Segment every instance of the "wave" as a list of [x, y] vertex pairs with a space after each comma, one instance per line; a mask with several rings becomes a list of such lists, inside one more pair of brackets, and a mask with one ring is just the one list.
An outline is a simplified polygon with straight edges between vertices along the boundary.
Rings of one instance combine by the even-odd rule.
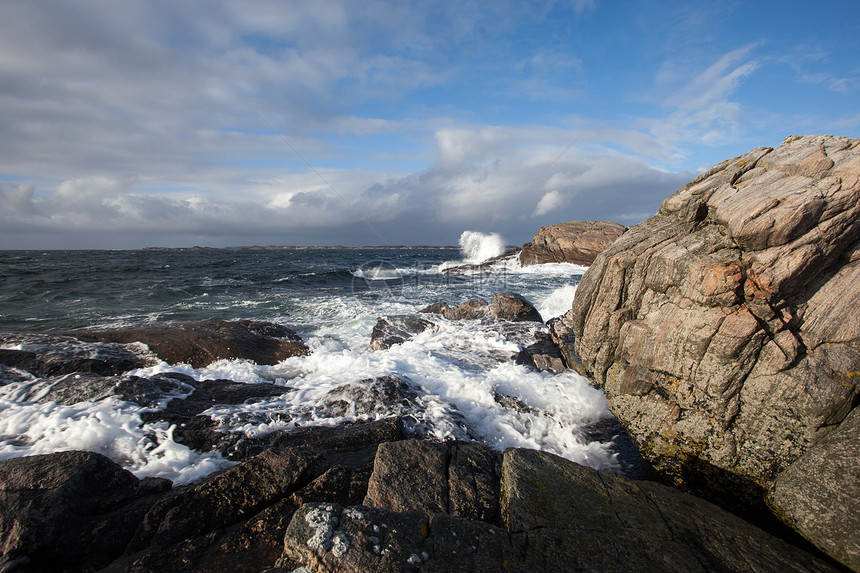
[[505, 243], [499, 234], [495, 233], [484, 233], [466, 230], [460, 236], [459, 243], [463, 256], [463, 262], [470, 264], [479, 264], [491, 258], [501, 255], [505, 252]]

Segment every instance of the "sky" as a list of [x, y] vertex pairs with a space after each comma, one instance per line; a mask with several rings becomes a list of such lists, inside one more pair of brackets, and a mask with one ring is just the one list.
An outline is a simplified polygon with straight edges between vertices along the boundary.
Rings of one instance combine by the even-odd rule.
[[764, 2], [583, 0], [505, 1], [251, 0], [3, 0], [0, 4], [0, 249], [139, 248], [147, 246], [340, 245], [454, 245], [463, 231], [497, 232], [510, 244], [526, 243], [541, 226], [572, 220], [609, 220], [632, 226], [655, 213], [661, 201], [708, 167], [759, 146], [777, 147], [787, 136], [824, 133], [860, 137], [860, 2], [853, 0]]

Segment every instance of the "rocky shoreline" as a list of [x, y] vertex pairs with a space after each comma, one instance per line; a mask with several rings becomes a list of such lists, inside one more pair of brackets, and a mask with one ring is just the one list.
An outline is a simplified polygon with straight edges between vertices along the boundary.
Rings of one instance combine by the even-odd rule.
[[[761, 148], [718, 165], [664, 201], [658, 214], [633, 228], [594, 222], [544, 227], [522, 251], [557, 262], [571, 248], [592, 257], [569, 312], [536, 332], [541, 315], [516, 292], [450, 306], [442, 301], [413, 314], [379, 317], [369, 345], [385, 351], [447, 321], [488, 321], [523, 349], [509, 359], [538, 371], [578, 370], [605, 392], [610, 409], [624, 427], [593, 428], [627, 441], [625, 476], [591, 469], [546, 452], [519, 448], [498, 452], [475, 440], [429, 440], [414, 419], [404, 414], [418, 398], [410, 384], [391, 375], [362, 381], [361, 390], [338, 388], [323, 399], [323, 407], [388, 417], [331, 427], [307, 426], [251, 438], [220, 432], [204, 411], [214, 404], [248, 403], [287, 392], [290, 384], [243, 384], [228, 380], [198, 380], [175, 371], [143, 378], [124, 374], [156, 360], [197, 365], [235, 358], [268, 365], [311, 352], [298, 335], [283, 326], [251, 321], [207, 321], [58, 335], [5, 335], [0, 361], [6, 380], [27, 372], [41, 381], [22, 386], [26, 401], [67, 403], [115, 397], [150, 409], [143, 416], [170, 424], [175, 440], [199, 452], [218, 451], [234, 465], [184, 486], [159, 477], [139, 479], [100, 453], [62, 452], [0, 461], [0, 573], [48, 571], [610, 571], [860, 571], [860, 391], [856, 382], [860, 363], [860, 185], [860, 139], [812, 136], [789, 139], [778, 149]], [[764, 525], [777, 518], [803, 537], [799, 542], [777, 528], [765, 530], [738, 515]], [[518, 397], [499, 394], [496, 399], [516, 409]]]

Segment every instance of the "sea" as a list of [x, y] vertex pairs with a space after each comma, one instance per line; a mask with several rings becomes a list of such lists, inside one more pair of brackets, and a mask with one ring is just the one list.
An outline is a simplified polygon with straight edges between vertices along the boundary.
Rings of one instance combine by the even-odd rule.
[[[202, 368], [159, 362], [127, 374], [141, 376], [177, 371], [197, 379], [226, 379], [249, 384], [276, 384], [290, 389], [283, 395], [234, 406], [215, 405], [206, 413], [219, 422], [219, 430], [254, 437], [307, 425], [336, 425], [357, 419], [377, 419], [400, 414], [418, 422], [430, 438], [480, 440], [498, 450], [519, 446], [545, 450], [598, 469], [617, 471], [620, 463], [611, 439], [595, 437], [589, 429], [611, 418], [603, 393], [575, 372], [538, 372], [512, 359], [545, 326], [533, 322], [514, 331], [497, 322], [474, 320], [450, 321], [436, 315], [432, 328], [386, 350], [372, 350], [369, 341], [378, 317], [407, 314], [439, 301], [454, 305], [479, 296], [487, 300], [496, 292], [515, 291], [534, 304], [545, 321], [568, 311], [585, 268], [565, 263], [522, 267], [515, 257], [461, 273], [442, 272], [453, 266], [480, 263], [505, 251], [499, 236], [467, 231], [461, 238], [461, 248], [286, 248], [0, 251], [0, 333], [52, 333], [179, 321], [253, 319], [285, 325], [298, 333], [312, 352], [270, 366], [246, 360], [221, 360]], [[142, 423], [143, 406], [113, 398], [70, 404], [28, 402], [27, 386], [47, 383], [28, 374], [0, 366], [0, 459], [75, 449], [101, 452], [141, 477], [156, 476], [187, 484], [234, 463], [217, 453], [193, 451], [173, 439], [173, 429], [162, 422]], [[418, 397], [407, 406], [328, 409], [320, 406], [333, 391], [389, 375], [405, 381]], [[6, 343], [5, 348], [27, 350], [27, 342]]]

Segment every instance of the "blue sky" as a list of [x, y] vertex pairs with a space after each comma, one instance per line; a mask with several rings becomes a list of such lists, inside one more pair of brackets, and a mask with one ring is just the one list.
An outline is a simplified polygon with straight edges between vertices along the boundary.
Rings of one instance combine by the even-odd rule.
[[148, 246], [287, 244], [455, 244], [464, 229], [498, 233], [513, 245], [529, 240], [539, 226], [570, 220], [614, 220], [630, 226], [653, 214], [662, 200], [707, 167], [761, 145], [778, 146], [787, 135], [821, 133], [860, 137], [860, 3], [855, 1], [810, 2], [650, 2], [591, 0], [493, 2], [286, 1], [207, 1], [9, 0], [0, 7], [0, 248], [134, 248]]

